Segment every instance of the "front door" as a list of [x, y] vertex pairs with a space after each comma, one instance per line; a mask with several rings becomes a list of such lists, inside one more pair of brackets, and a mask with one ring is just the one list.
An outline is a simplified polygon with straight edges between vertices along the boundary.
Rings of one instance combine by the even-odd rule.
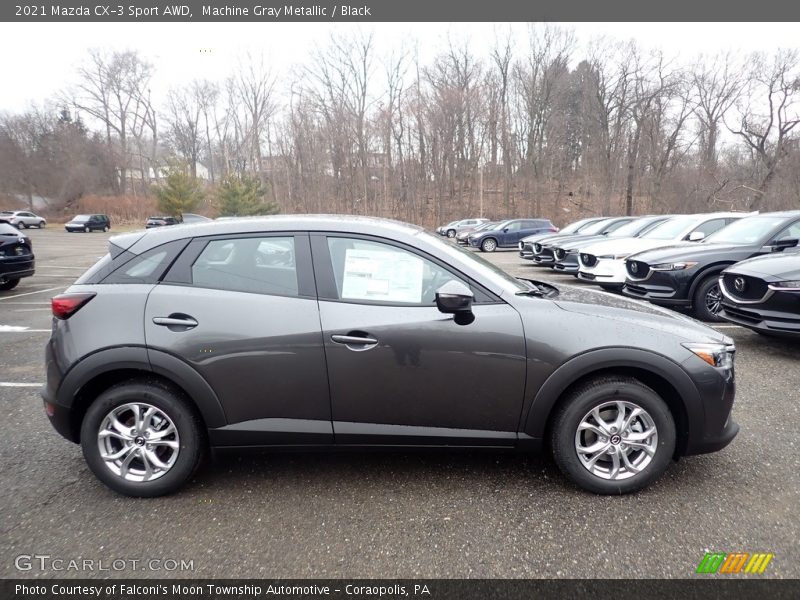
[[[336, 443], [491, 445], [505, 446], [514, 445], [523, 400], [526, 358], [521, 319], [516, 311], [430, 257], [423, 256], [410, 249], [369, 238], [318, 236], [313, 241], [315, 270], [320, 296], [320, 312], [331, 396], [331, 407]], [[452, 315], [440, 313], [435, 306], [435, 291], [451, 279], [461, 280], [476, 292], [475, 320], [467, 325], [456, 324]]]

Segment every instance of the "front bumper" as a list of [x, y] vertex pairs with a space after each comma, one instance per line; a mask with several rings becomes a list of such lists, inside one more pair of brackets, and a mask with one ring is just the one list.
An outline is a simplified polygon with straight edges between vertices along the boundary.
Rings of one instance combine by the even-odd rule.
[[572, 253], [570, 254], [566, 254], [564, 258], [557, 260], [553, 266], [553, 271], [568, 273], [577, 273], [579, 269], [578, 258], [578, 253]]
[[588, 267], [581, 262], [579, 269], [578, 278], [582, 280], [603, 285], [608, 284], [621, 286], [625, 283], [627, 274], [626, 273], [624, 260], [598, 259], [594, 266]]
[[631, 279], [629, 274], [626, 278], [622, 291], [627, 296], [639, 299], [644, 299], [658, 305], [687, 307], [691, 306], [690, 292], [692, 272], [680, 271], [651, 271], [646, 279], [642, 280], [636, 279]]
[[800, 338], [800, 294], [795, 298], [789, 298], [792, 294], [778, 292], [774, 294], [764, 304], [740, 304], [725, 298], [722, 303], [722, 307], [719, 316], [732, 323], [760, 332], [787, 337]]

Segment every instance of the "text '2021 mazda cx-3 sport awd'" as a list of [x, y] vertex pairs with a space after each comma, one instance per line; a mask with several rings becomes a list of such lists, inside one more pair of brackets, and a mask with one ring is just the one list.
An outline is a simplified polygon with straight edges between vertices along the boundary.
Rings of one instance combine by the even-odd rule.
[[471, 253], [415, 226], [376, 219], [336, 216], [294, 216], [233, 220], [138, 232], [111, 238], [109, 253], [52, 302], [53, 330], [46, 351], [47, 381], [42, 393], [51, 424], [67, 439], [81, 444], [86, 461], [98, 478], [116, 491], [135, 496], [155, 496], [176, 490], [190, 478], [209, 447], [278, 446], [320, 447], [469, 447], [536, 451], [547, 447], [568, 479], [593, 492], [618, 494], [640, 489], [659, 477], [673, 457], [716, 451], [727, 445], [739, 430], [730, 415], [734, 397], [734, 349], [731, 339], [701, 324], [656, 307], [590, 292], [608, 305], [585, 303], [545, 284], [514, 278]]

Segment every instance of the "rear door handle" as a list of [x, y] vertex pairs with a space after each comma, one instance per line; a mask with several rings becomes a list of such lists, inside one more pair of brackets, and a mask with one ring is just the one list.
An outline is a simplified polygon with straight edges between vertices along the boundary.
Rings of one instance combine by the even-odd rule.
[[174, 330], [192, 329], [198, 325], [198, 321], [187, 315], [176, 315], [174, 314], [167, 317], [154, 317], [152, 320], [154, 324], [167, 327]]
[[370, 337], [350, 335], [340, 335], [336, 334], [331, 336], [331, 340], [336, 343], [352, 346], [370, 346], [378, 344], [378, 340]]

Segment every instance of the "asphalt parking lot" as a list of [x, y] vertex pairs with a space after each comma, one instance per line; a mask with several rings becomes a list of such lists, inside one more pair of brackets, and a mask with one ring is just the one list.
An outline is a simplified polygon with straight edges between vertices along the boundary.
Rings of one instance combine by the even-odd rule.
[[[691, 577], [706, 551], [775, 553], [763, 577], [800, 578], [800, 344], [768, 340], [735, 326], [721, 326], [737, 343], [738, 396], [733, 415], [742, 427], [738, 438], [723, 452], [681, 460], [652, 488], [626, 497], [597, 497], [577, 490], [567, 483], [548, 459], [511, 454], [447, 453], [248, 454], [219, 456], [178, 495], [151, 500], [134, 500], [114, 494], [97, 481], [85, 465], [79, 448], [57, 436], [47, 421], [37, 389], [44, 377], [43, 351], [50, 327], [49, 298], [62, 290], [105, 252], [106, 234], [70, 234], [53, 229], [31, 230], [38, 272], [10, 292], [0, 292], [0, 397], [5, 416], [0, 423], [0, 577], [172, 576], [197, 577], [622, 577], [626, 578]], [[580, 285], [572, 276], [554, 275], [522, 262], [514, 251], [483, 255], [514, 274], [553, 281], [558, 285]], [[54, 571], [51, 559], [93, 561], [92, 569]], [[22, 572], [14, 565], [19, 555], [50, 556]], [[191, 569], [171, 571], [172, 561], [192, 561]]]

